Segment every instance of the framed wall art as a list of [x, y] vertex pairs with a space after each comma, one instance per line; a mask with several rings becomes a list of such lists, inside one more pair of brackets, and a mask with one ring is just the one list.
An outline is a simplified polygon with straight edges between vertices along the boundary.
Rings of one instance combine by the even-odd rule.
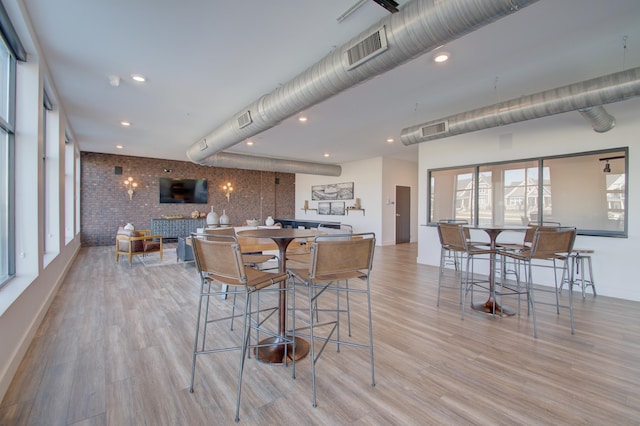
[[318, 185], [313, 185], [311, 189], [312, 191], [312, 200], [316, 201], [331, 200], [349, 200], [354, 198], [354, 182], [349, 182], [345, 183], [332, 184]]
[[320, 215], [327, 215], [331, 214], [331, 203], [329, 202], [319, 202], [318, 205], [318, 209], [317, 213]]
[[330, 210], [332, 215], [345, 215], [345, 202], [330, 202], [331, 206]]

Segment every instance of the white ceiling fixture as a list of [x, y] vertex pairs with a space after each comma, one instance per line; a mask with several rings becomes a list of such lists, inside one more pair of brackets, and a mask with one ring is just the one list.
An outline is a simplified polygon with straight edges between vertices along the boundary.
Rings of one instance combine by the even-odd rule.
[[434, 62], [439, 63], [443, 63], [448, 61], [450, 57], [450, 54], [447, 52], [439, 52], [434, 55]]
[[142, 83], [146, 82], [146, 80], [147, 80], [145, 76], [141, 74], [132, 74], [131, 77], [135, 82]]

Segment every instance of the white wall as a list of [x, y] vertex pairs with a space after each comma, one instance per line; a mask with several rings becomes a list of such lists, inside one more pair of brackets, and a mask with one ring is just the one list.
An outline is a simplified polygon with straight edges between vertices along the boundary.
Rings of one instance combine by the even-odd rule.
[[[396, 185], [407, 186], [411, 187], [412, 209], [411, 241], [417, 241], [417, 163], [379, 157], [370, 159], [342, 164], [342, 174], [338, 177], [296, 174], [296, 219], [305, 219], [329, 221], [339, 221], [353, 226], [355, 232], [375, 232], [378, 245], [395, 244], [395, 206], [386, 204], [387, 195], [394, 199]], [[309, 211], [305, 213], [302, 209], [305, 200], [309, 200], [309, 208], [317, 208], [317, 201], [311, 201], [311, 186], [318, 185], [345, 182], [354, 182], [354, 197], [360, 198], [363, 211], [352, 211], [347, 215], [342, 216], [328, 215], [319, 215], [314, 211]], [[355, 200], [346, 200], [346, 206], [354, 205]]]
[[[628, 178], [629, 198], [627, 202], [628, 238], [577, 236], [575, 248], [590, 248], [596, 250], [592, 258], [597, 292], [602, 295], [640, 301], [640, 288], [637, 284], [636, 271], [634, 265], [640, 244], [640, 214], [640, 194], [633, 189], [640, 187], [640, 158], [635, 150], [640, 148], [640, 141], [637, 136], [640, 132], [640, 98], [604, 106], [616, 119], [616, 127], [607, 133], [595, 133], [577, 111], [511, 125], [423, 143], [419, 147], [419, 224], [425, 224], [427, 219], [427, 173], [428, 169], [491, 162], [506, 161], [622, 147], [629, 147]], [[433, 265], [439, 265], [440, 247], [436, 227], [419, 226], [419, 245], [418, 262]]]

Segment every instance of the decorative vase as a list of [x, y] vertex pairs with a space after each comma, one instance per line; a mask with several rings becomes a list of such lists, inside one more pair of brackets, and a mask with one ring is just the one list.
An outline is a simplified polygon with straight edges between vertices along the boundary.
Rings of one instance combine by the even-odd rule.
[[213, 211], [213, 206], [211, 206], [211, 212], [207, 214], [206, 221], [207, 225], [209, 226], [218, 225], [220, 220], [220, 219], [217, 213]]
[[125, 230], [134, 230], [134, 225], [131, 223], [127, 223], [124, 227]]
[[275, 222], [272, 216], [268, 216], [266, 220], [265, 221], [265, 225], [268, 226], [273, 226]]
[[227, 225], [230, 223], [230, 219], [229, 218], [226, 214], [226, 212], [227, 211], [223, 210], [223, 215], [220, 216], [219, 220], [221, 225]]

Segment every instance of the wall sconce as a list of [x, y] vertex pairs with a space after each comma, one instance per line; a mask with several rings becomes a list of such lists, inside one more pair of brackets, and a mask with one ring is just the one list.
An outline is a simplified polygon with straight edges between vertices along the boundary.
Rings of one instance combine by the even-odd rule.
[[233, 187], [232, 187], [230, 182], [227, 183], [227, 184], [223, 186], [223, 189], [225, 192], [226, 197], [229, 202], [230, 197], [230, 193], [233, 191]]
[[133, 196], [133, 195], [138, 185], [137, 183], [133, 182], [133, 178], [132, 177], [128, 177], [128, 179], [124, 181], [124, 183], [127, 189], [127, 192], [130, 198], [131, 201]]

